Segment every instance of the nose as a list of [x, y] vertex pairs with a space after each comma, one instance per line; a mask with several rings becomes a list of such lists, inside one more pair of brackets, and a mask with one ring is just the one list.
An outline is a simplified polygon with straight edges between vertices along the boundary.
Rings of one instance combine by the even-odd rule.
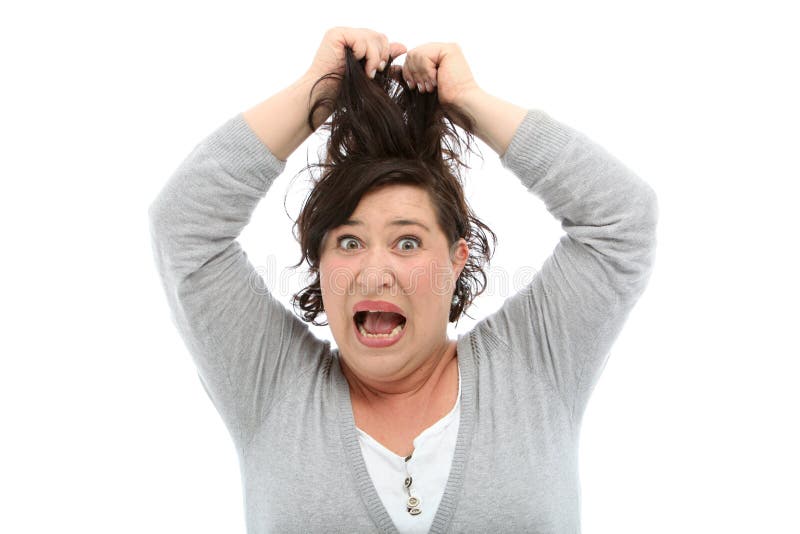
[[391, 255], [388, 251], [378, 248], [372, 248], [362, 255], [362, 260], [359, 265], [358, 271], [355, 278], [356, 287], [365, 294], [370, 295], [380, 294], [394, 287], [396, 282], [396, 273]]

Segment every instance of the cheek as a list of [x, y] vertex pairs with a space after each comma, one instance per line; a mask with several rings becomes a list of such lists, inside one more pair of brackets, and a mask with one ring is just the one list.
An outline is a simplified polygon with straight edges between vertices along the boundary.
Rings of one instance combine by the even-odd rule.
[[407, 287], [410, 294], [422, 296], [428, 301], [441, 299], [449, 302], [450, 297], [454, 288], [452, 278], [454, 274], [450, 263], [439, 260], [433, 260], [418, 264], [409, 270], [405, 287]]
[[353, 271], [346, 262], [326, 260], [320, 262], [320, 287], [323, 303], [329, 323], [332, 328], [336, 326], [344, 315], [343, 306], [346, 302], [354, 277]]

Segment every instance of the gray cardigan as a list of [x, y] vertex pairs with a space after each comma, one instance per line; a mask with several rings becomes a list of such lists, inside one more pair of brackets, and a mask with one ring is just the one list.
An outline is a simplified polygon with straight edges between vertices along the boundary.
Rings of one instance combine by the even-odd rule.
[[[585, 135], [536, 110], [529, 110], [501, 160], [561, 223], [565, 233], [530, 284], [456, 340], [462, 384], [461, 417], [455, 453], [443, 498], [430, 532], [503, 532], [574, 533], [580, 531], [580, 486], [577, 466], [580, 423], [588, 400], [612, 345], [649, 280], [655, 258], [657, 202], [652, 188]], [[284, 165], [264, 146], [238, 113], [199, 143], [173, 174], [148, 209], [155, 260], [175, 324], [197, 366], [199, 378], [230, 433], [238, 451], [248, 532], [397, 532], [373, 485], [360, 452], [346, 381], [339, 366], [337, 349], [316, 337], [299, 318], [269, 294], [254, 290], [258, 274], [236, 239]]]

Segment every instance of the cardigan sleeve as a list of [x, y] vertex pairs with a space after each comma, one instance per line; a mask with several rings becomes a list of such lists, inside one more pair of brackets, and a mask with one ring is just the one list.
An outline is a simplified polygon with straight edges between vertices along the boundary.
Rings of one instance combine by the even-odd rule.
[[605, 365], [608, 354], [631, 310], [646, 287], [654, 264], [658, 207], [654, 189], [587, 136], [537, 110], [529, 110], [501, 160], [504, 167], [510, 169], [530, 192], [541, 198], [549, 212], [559, 220], [565, 233], [528, 286], [506, 300], [499, 310], [475, 326], [489, 330], [515, 354], [532, 359], [533, 366], [555, 389], [566, 405], [574, 422], [581, 419], [590, 395]]
[[303, 322], [271, 295], [237, 239], [258, 203], [285, 166], [285, 162], [278, 160], [258, 138], [240, 113], [228, 120], [198, 144], [167, 181], [148, 209], [151, 243], [156, 265], [174, 322], [194, 361], [202, 384], [233, 438], [239, 444], [245, 443], [277, 397], [291, 387], [291, 381], [329, 349], [329, 342], [318, 340]]

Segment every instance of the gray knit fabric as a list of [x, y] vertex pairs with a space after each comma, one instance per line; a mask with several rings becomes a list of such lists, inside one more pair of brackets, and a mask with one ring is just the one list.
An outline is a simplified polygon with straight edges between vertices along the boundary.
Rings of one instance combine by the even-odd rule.
[[[579, 432], [583, 412], [612, 346], [649, 279], [655, 259], [657, 203], [653, 188], [586, 136], [538, 110], [529, 110], [501, 161], [546, 207], [566, 232], [527, 288], [507, 299], [499, 310], [458, 337], [457, 353], [462, 382], [461, 416], [456, 449], [444, 495], [430, 532], [575, 533], [580, 531]], [[303, 322], [272, 296], [256, 289], [259, 275], [236, 239], [284, 165], [261, 142], [238, 113], [196, 146], [167, 182], [148, 210], [155, 259], [175, 325], [195, 362], [202, 385], [227, 426], [239, 454], [248, 532], [397, 532], [375, 489], [361, 455], [346, 382], [340, 368], [337, 350], [313, 335]]]

